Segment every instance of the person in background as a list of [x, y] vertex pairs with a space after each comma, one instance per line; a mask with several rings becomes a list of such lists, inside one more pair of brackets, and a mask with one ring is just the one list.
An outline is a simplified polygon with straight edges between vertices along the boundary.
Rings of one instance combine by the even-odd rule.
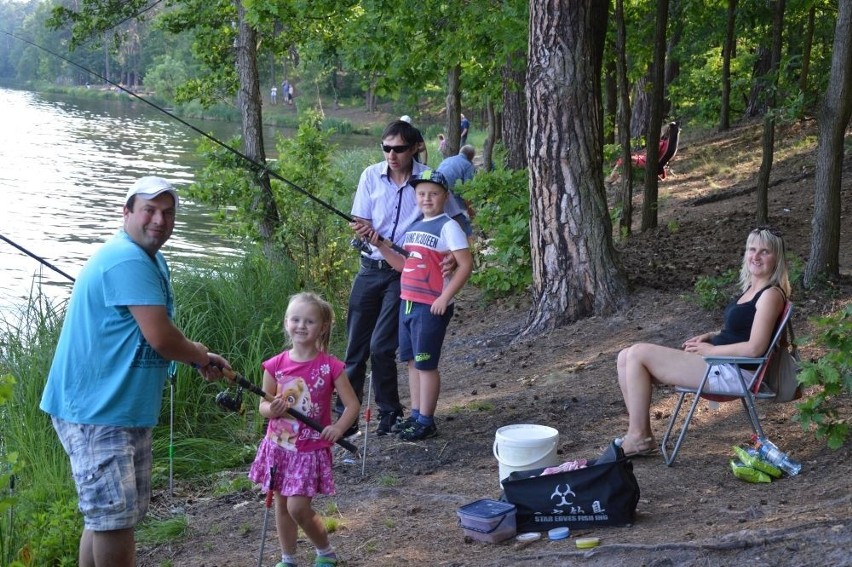
[[294, 88], [293, 84], [289, 84], [286, 92], [287, 102], [288, 106], [293, 104], [294, 92]]
[[[311, 506], [316, 494], [331, 495], [335, 493], [332, 465], [331, 445], [341, 438], [358, 417], [360, 406], [340, 360], [328, 353], [333, 317], [332, 306], [315, 293], [303, 292], [295, 295], [289, 300], [284, 319], [284, 330], [290, 341], [291, 348], [263, 362], [263, 389], [273, 400], [261, 399], [259, 413], [269, 420], [266, 434], [259, 447], [248, 476], [250, 480], [274, 492], [276, 523], [282, 558], [276, 567], [296, 567], [298, 529], [302, 530], [316, 549], [315, 567], [338, 565], [338, 559], [329, 541], [328, 533], [322, 519]], [[287, 412], [291, 407], [323, 424], [323, 431], [317, 432], [303, 424]], [[336, 423], [331, 423], [332, 397], [335, 390], [345, 405], [345, 410]]]
[[438, 144], [439, 152], [443, 158], [448, 157], [447, 152], [446, 139], [443, 133], [438, 133]]
[[469, 120], [465, 117], [464, 113], [460, 115], [461, 120], [460, 125], [460, 146], [466, 145], [470, 124]]
[[[420, 216], [410, 179], [418, 177], [427, 167], [413, 160], [417, 147], [418, 132], [411, 124], [401, 120], [390, 123], [383, 132], [380, 145], [385, 157], [384, 161], [369, 166], [361, 173], [350, 214], [357, 220], [350, 225], [358, 237], [355, 241], [361, 248], [360, 268], [353, 283], [349, 299], [347, 318], [348, 341], [345, 358], [346, 372], [359, 399], [363, 400], [363, 389], [369, 359], [375, 398], [379, 411], [378, 435], [388, 435], [404, 413], [399, 397], [396, 352], [398, 345], [398, 323], [400, 303], [400, 275], [383, 257], [380, 251], [368, 242], [373, 230], [398, 245], [402, 245], [405, 233]], [[454, 217], [462, 213], [452, 200], [446, 207], [447, 214]], [[345, 407], [339, 397], [335, 411], [340, 415]], [[358, 432], [353, 426], [346, 436]]]
[[[791, 291], [783, 240], [780, 234], [768, 228], [756, 228], [747, 237], [740, 275], [741, 295], [727, 306], [724, 313], [724, 325], [721, 331], [704, 333], [686, 340], [679, 349], [644, 343], [637, 343], [621, 351], [617, 358], [618, 381], [628, 413], [629, 422], [627, 434], [615, 440], [622, 448], [626, 456], [639, 456], [655, 454], [659, 450], [651, 431], [650, 410], [652, 387], [655, 383], [693, 388], [698, 386], [708, 370], [704, 356], [760, 357], [765, 353]], [[708, 380], [708, 391], [718, 393], [742, 391], [735, 364], [723, 364], [712, 367]], [[754, 368], [743, 366], [742, 371], [747, 380], [752, 376]]]
[[[417, 203], [423, 218], [412, 225], [405, 234], [404, 249], [410, 254], [406, 257], [379, 241], [374, 233], [371, 240], [394, 269], [401, 273], [401, 296], [404, 306], [399, 315], [400, 360], [407, 363], [411, 398], [411, 415], [395, 426], [401, 440], [418, 441], [436, 436], [438, 432], [434, 417], [440, 391], [440, 375], [438, 368], [443, 341], [454, 310], [454, 297], [462, 288], [473, 270], [473, 260], [465, 235], [457, 223], [444, 213], [445, 205], [451, 200], [447, 180], [441, 172], [426, 170], [420, 178], [409, 181], [414, 187]], [[444, 278], [441, 265], [444, 257], [448, 253], [453, 254], [457, 267], [451, 278]]]
[[207, 381], [222, 377], [221, 369], [231, 367], [225, 358], [210, 352], [204, 344], [190, 340], [172, 323], [174, 308], [169, 269], [160, 249], [172, 234], [179, 202], [176, 189], [164, 178], [149, 176], [138, 179], [128, 190], [124, 200], [122, 229], [95, 252], [76, 279], [39, 408], [47, 413], [70, 460], [84, 525], [79, 545], [78, 565], [82, 567], [133, 566], [136, 562], [134, 528], [145, 517], [151, 497], [152, 455], [152, 429], [158, 421], [169, 360], [193, 365]]
[[[420, 163], [427, 165], [428, 161], [428, 150], [423, 136], [421, 131], [415, 127], [417, 138], [416, 145], [417, 143], [417, 150], [413, 158]], [[404, 115], [399, 119], [413, 126], [411, 117], [407, 115]]]
[[270, 93], [271, 102], [272, 106], [277, 104], [277, 87], [273, 86], [272, 85]]
[[464, 145], [457, 155], [444, 159], [436, 170], [442, 173], [445, 177], [452, 196], [463, 213], [462, 218], [457, 220], [468, 237], [472, 237], [471, 208], [461, 194], [461, 185], [474, 178], [475, 170], [472, 162], [475, 156], [475, 148], [470, 145]]

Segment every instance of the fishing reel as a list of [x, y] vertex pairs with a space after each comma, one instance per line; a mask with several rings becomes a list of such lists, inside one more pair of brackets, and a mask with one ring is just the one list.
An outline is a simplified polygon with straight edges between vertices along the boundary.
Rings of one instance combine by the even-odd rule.
[[368, 255], [372, 253], [372, 249], [369, 242], [358, 237], [354, 237], [350, 242], [350, 245], [355, 249], [364, 254]]
[[236, 412], [242, 414], [243, 412], [243, 387], [238, 387], [235, 397], [231, 395], [230, 389], [227, 389], [218, 393], [215, 399], [219, 406], [227, 411]]

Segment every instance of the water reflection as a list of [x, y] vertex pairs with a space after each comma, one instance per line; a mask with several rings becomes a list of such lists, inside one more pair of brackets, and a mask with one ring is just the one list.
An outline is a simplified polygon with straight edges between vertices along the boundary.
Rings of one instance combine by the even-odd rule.
[[[0, 143], [0, 233], [74, 277], [93, 251], [120, 228], [123, 200], [127, 187], [141, 175], [156, 174], [168, 178], [179, 188], [192, 182], [194, 169], [200, 165], [194, 154], [197, 136], [178, 123], [151, 117], [144, 103], [63, 100], [28, 92], [0, 88], [0, 121], [4, 124]], [[224, 258], [238, 253], [234, 246], [213, 232], [214, 222], [207, 208], [183, 199], [173, 237], [163, 250], [170, 261], [179, 263], [193, 257]], [[61, 297], [68, 294], [69, 284], [66, 279], [4, 243], [0, 243], [0, 310], [29, 298], [34, 277], [46, 287], [45, 294]], [[234, 134], [235, 125], [219, 125], [216, 135], [226, 138]]]

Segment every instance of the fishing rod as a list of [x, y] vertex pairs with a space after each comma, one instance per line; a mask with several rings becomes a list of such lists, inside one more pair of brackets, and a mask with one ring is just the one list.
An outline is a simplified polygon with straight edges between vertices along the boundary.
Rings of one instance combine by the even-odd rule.
[[[200, 135], [246, 161], [254, 167], [257, 174], [261, 176], [265, 173], [278, 180], [350, 223], [356, 222], [355, 218], [347, 214], [272, 170], [268, 166], [257, 161], [163, 108], [119, 84], [108, 79], [97, 72], [43, 46], [10, 32], [0, 29], [0, 32], [52, 55], [85, 72], [124, 92], [184, 125]], [[409, 255], [408, 251], [381, 235], [378, 235], [378, 240], [383, 243], [387, 243], [392, 249], [406, 257]]]
[[[240, 388], [243, 388], [259, 396], [268, 402], [272, 402], [275, 398], [256, 385], [251, 382], [241, 375], [227, 368], [222, 368], [221, 371], [223, 375], [228, 381], [236, 383]], [[292, 407], [286, 410], [290, 415], [314, 430], [321, 433], [324, 428], [319, 422]], [[216, 402], [222, 407], [231, 411], [240, 411], [241, 400], [232, 398], [226, 391], [219, 393], [216, 397]], [[355, 445], [341, 437], [336, 443], [357, 456], [359, 452]]]
[[47, 267], [62, 275], [72, 282], [75, 282], [75, 279], [43, 258], [37, 255], [16, 243], [1, 234], [0, 235], [0, 239], [4, 241], [20, 251], [31, 257]]

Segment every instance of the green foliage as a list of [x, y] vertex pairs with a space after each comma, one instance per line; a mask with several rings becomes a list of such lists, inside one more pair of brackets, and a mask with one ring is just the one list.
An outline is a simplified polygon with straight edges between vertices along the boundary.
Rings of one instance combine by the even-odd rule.
[[[214, 494], [218, 496], [247, 491], [252, 490], [255, 485], [245, 474], [241, 472], [236, 476], [229, 474], [219, 474], [213, 490]], [[252, 456], [254, 456], [255, 448], [252, 448]]]
[[704, 310], [715, 310], [724, 306], [734, 294], [736, 290], [735, 288], [739, 274], [735, 269], [730, 269], [717, 276], [704, 276], [697, 278], [694, 287], [697, 302]]
[[[7, 565], [12, 563], [14, 540], [14, 508], [17, 500], [14, 493], [14, 476], [19, 468], [17, 462], [17, 453], [8, 451], [4, 438], [0, 436], [0, 563]], [[0, 376], [0, 414], [5, 413], [4, 406], [11, 401], [15, 380], [13, 376], [6, 374]]]
[[188, 75], [187, 69], [183, 62], [175, 59], [169, 55], [164, 55], [157, 64], [148, 71], [144, 78], [145, 84], [148, 90], [153, 90], [159, 99], [167, 101], [174, 101], [176, 97], [177, 88], [187, 79]]
[[798, 376], [799, 382], [806, 387], [816, 386], [817, 390], [804, 401], [797, 404], [798, 414], [793, 418], [800, 423], [804, 430], [812, 428], [817, 439], [825, 439], [830, 448], [839, 449], [849, 436], [849, 417], [840, 415], [835, 404], [837, 398], [852, 394], [852, 303], [841, 312], [816, 319], [817, 335], [814, 341], [815, 345], [826, 349], [825, 354], [815, 362], [803, 361]]
[[[321, 119], [315, 111], [303, 113], [300, 125], [294, 137], [289, 139], [279, 138], [277, 146], [280, 160], [269, 165], [286, 182], [276, 178], [271, 179], [273, 196], [280, 220], [273, 234], [262, 236], [259, 230], [262, 220], [257, 206], [260, 190], [253, 174], [239, 156], [206, 140], [201, 142], [200, 149], [208, 164], [200, 173], [188, 191], [190, 197], [215, 206], [224, 231], [232, 237], [247, 239], [253, 242], [270, 242], [299, 272], [301, 286], [323, 291], [326, 298], [336, 304], [345, 299], [352, 277], [355, 257], [349, 246], [351, 232], [343, 219], [321, 203], [325, 203], [341, 211], [349, 210], [352, 190], [340, 183], [336, 169], [331, 165], [331, 157], [336, 148], [329, 142], [332, 131], [321, 130]], [[232, 139], [229, 144], [236, 148], [237, 141]]]
[[792, 286], [795, 287], [803, 282], [805, 268], [805, 264], [800, 257], [792, 255], [788, 252], [787, 256], [788, 272], [788, 278]]
[[316, 201], [304, 195], [306, 193], [340, 210], [348, 210], [351, 199], [351, 188], [344, 188], [331, 167], [331, 156], [336, 148], [330, 141], [331, 132], [321, 130], [321, 117], [315, 112], [306, 112], [294, 137], [290, 139], [279, 138], [277, 145], [279, 160], [276, 165], [279, 174], [291, 183], [274, 181], [273, 187], [279, 212], [283, 221], [275, 238], [287, 252], [311, 286], [334, 291], [330, 299], [333, 303], [346, 295], [352, 278], [350, 246], [351, 231], [344, 220]]
[[185, 515], [181, 515], [175, 517], [163, 519], [148, 518], [139, 527], [136, 531], [136, 542], [143, 545], [157, 545], [170, 543], [184, 538], [190, 533], [188, 521]]
[[529, 223], [529, 190], [526, 170], [515, 171], [499, 168], [490, 172], [480, 172], [469, 182], [464, 185], [464, 197], [471, 202], [475, 211], [474, 226], [484, 234], [483, 244], [477, 255], [477, 265], [470, 282], [480, 287], [487, 295], [507, 295], [525, 290], [533, 282], [530, 261]]
[[[21, 532], [30, 539], [22, 548], [18, 555], [24, 563], [34, 565], [48, 565], [60, 567], [71, 567], [77, 565], [77, 553], [82, 522], [77, 507], [76, 495], [72, 490], [70, 494], [65, 494], [55, 499], [40, 503], [36, 507], [29, 509], [21, 507]], [[28, 497], [36, 497], [36, 493], [30, 492]], [[21, 502], [25, 501], [25, 497], [22, 493]]]

